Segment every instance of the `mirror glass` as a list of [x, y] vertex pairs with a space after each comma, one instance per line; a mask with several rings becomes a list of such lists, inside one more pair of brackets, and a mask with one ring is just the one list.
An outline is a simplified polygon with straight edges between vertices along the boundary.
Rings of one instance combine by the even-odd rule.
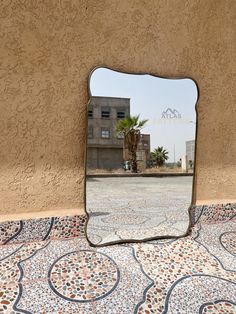
[[118, 72], [107, 68], [96, 68], [91, 74], [89, 82], [90, 97], [88, 108], [87, 154], [86, 183], [86, 211], [89, 217], [87, 227], [87, 237], [91, 244], [100, 245], [131, 241], [137, 241], [157, 238], [182, 236], [187, 233], [189, 226], [189, 210], [192, 200], [194, 169], [196, 122], [196, 105], [198, 97], [198, 89], [195, 81], [189, 78], [168, 79], [146, 74], [130, 74]]

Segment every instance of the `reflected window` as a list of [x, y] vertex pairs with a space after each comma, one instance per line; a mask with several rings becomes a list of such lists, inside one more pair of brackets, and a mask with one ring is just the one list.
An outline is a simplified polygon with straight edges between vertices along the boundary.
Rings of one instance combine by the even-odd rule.
[[94, 110], [90, 109], [88, 111], [88, 118], [93, 118], [93, 111]]
[[101, 118], [110, 118], [110, 108], [108, 107], [102, 107], [101, 110]]
[[124, 119], [125, 117], [125, 112], [123, 111], [117, 111], [117, 119]]
[[90, 126], [88, 128], [88, 137], [89, 139], [93, 138], [93, 128], [94, 127]]
[[106, 128], [102, 128], [101, 131], [101, 138], [110, 138], [110, 130]]

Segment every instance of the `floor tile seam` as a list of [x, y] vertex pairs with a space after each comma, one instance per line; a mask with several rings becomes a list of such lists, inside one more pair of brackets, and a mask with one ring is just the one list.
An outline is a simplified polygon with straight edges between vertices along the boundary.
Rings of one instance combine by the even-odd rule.
[[10, 243], [4, 244], [0, 244], [0, 248], [3, 247], [9, 247], [15, 245], [25, 245], [37, 243], [41, 243], [49, 241], [56, 241], [63, 240], [61, 241], [74, 239], [77, 238], [87, 239], [85, 235], [76, 236], [78, 235], [71, 237], [60, 238], [54, 237], [56, 238], [47, 237], [49, 238], [42, 240], [44, 239], [37, 239], [32, 241], [20, 242]]
[[[199, 276], [208, 277], [212, 277], [225, 280], [225, 281], [229, 281], [235, 284], [236, 284], [236, 279], [235, 282], [231, 279], [227, 278], [229, 276], [222, 276], [222, 274], [215, 273], [197, 272], [198, 273], [185, 274], [184, 276], [184, 274], [177, 279], [173, 281], [173, 284], [177, 281], [181, 280], [183, 278], [192, 278], [192, 279]], [[25, 280], [24, 279], [13, 281], [4, 282], [0, 282], [0, 287], [17, 285], [22, 284], [22, 286], [26, 285], [30, 283], [47, 282], [52, 278], [56, 277], [56, 274], [55, 276], [51, 275], [53, 276], [41, 278], [37, 278]], [[155, 280], [151, 279], [153, 285], [154, 282], [155, 284]], [[85, 270], [84, 275], [88, 274], [87, 273]]]
[[[24, 283], [40, 281], [49, 280], [52, 278], [58, 277], [58, 275], [51, 275], [45, 276], [42, 278], [37, 277], [39, 278], [37, 278], [25, 280], [24, 278], [25, 278], [24, 274], [24, 270], [21, 266], [22, 269], [19, 271], [23, 272], [23, 276], [21, 280], [16, 280], [16, 282], [20, 283]], [[83, 273], [87, 278], [88, 271], [87, 273], [86, 269], [83, 269]], [[68, 277], [68, 274], [67, 274], [60, 276], [60, 278], [64, 278]], [[49, 269], [50, 267], [45, 271], [48, 273], [49, 273]]]
[[198, 223], [201, 223], [203, 225], [220, 225], [227, 224], [233, 222], [231, 223], [236, 223], [236, 219], [228, 219], [230, 220], [226, 220], [222, 221], [220, 220], [212, 222], [202, 221], [198, 221]]
[[26, 280], [23, 273], [23, 277], [21, 279], [11, 280], [4, 282], [0, 282], [0, 287], [2, 287], [6, 285], [20, 285], [18, 284], [26, 285], [30, 283], [44, 282], [48, 282], [49, 280], [54, 278], [57, 275], [53, 276], [55, 275], [50, 276], [46, 276], [42, 278], [38, 278], [28, 279]]

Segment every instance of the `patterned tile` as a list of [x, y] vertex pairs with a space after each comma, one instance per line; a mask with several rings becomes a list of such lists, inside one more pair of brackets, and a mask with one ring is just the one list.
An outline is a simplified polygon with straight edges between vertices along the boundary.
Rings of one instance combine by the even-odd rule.
[[204, 304], [201, 308], [201, 313], [204, 314], [223, 314], [221, 313], [228, 314], [235, 314], [236, 312], [236, 304], [234, 304], [229, 301], [221, 300], [217, 300], [217, 301]]
[[[49, 244], [40, 250], [36, 254], [20, 263], [21, 275], [21, 280], [20, 282], [22, 294], [16, 305], [16, 309], [27, 310], [32, 313], [40, 313], [40, 309], [45, 308], [46, 313], [55, 313], [52, 311], [56, 308], [58, 312], [65, 311], [68, 313], [83, 313], [83, 311], [92, 311], [95, 306], [97, 313], [107, 313], [107, 303], [114, 308], [113, 313], [132, 313], [139, 302], [144, 298], [147, 287], [151, 287], [154, 283], [145, 273], [136, 258], [132, 247], [114, 247], [95, 249], [91, 249], [85, 238], [76, 238], [68, 240], [60, 241], [58, 240], [49, 242]], [[40, 297], [35, 300], [35, 291]], [[45, 297], [49, 301], [45, 305]], [[119, 299], [123, 299], [121, 304]]]
[[0, 255], [0, 262], [10, 257], [20, 250], [24, 245], [25, 244], [14, 244], [12, 245], [7, 245], [1, 246]]
[[1, 240], [5, 245], [0, 246], [0, 313], [18, 314], [22, 313], [35, 314], [58, 314], [63, 313], [78, 314], [159, 314], [193, 314], [198, 313], [211, 314], [236, 314], [236, 208], [235, 203], [226, 205], [198, 206], [193, 208], [192, 217], [195, 223], [189, 236], [178, 239], [167, 239], [155, 240], [144, 243], [133, 243], [95, 248], [90, 246], [85, 237], [86, 216], [82, 216], [49, 218], [45, 220], [27, 221], [1, 224]]
[[[79, 250], [63, 255], [52, 264], [49, 270], [48, 277], [49, 284], [52, 290], [61, 297], [67, 300], [77, 302], [86, 302], [99, 300], [109, 294], [113, 290], [115, 289], [119, 282], [120, 276], [120, 272], [116, 263], [109, 257], [107, 255], [89, 250]], [[87, 265], [91, 265], [88, 269]]]
[[203, 223], [218, 223], [222, 221], [227, 221], [236, 218], [236, 204], [232, 204], [228, 203], [229, 204], [217, 204], [198, 206], [193, 206], [191, 212], [191, 217], [192, 223], [193, 225], [199, 221], [199, 220]]
[[36, 241], [45, 240], [48, 236], [52, 227], [53, 223], [53, 218], [46, 218], [44, 219], [38, 219], [34, 220], [32, 219], [26, 220], [22, 222], [23, 224], [21, 231], [8, 242], [9, 243], [22, 243]]
[[[147, 300], [139, 309], [138, 313], [163, 313], [168, 302], [167, 297], [168, 293], [176, 283], [180, 281], [187, 276], [210, 274], [230, 280], [236, 280], [234, 272], [228, 272], [223, 269], [215, 258], [208, 253], [206, 249], [189, 237], [183, 239], [179, 239], [174, 242], [165, 244], [155, 245], [147, 243], [139, 245], [136, 249], [138, 259], [143, 266], [145, 271], [150, 277], [154, 279], [155, 285], [147, 292]], [[170, 313], [178, 313], [174, 311], [172, 306]], [[185, 300], [187, 305], [188, 303], [187, 298]], [[196, 312], [188, 312], [192, 314]], [[186, 313], [180, 311], [179, 313]]]
[[168, 292], [165, 303], [165, 312], [186, 314], [191, 313], [206, 312], [210, 312], [209, 305], [212, 301], [217, 302], [221, 300], [231, 300], [230, 303], [231, 305], [236, 304], [236, 283], [222, 278], [209, 275], [203, 275], [195, 275], [184, 277], [175, 283]]
[[20, 312], [14, 311], [13, 307], [19, 295], [19, 290], [18, 283], [11, 283], [13, 284], [8, 284], [0, 285], [0, 313], [5, 314], [9, 313], [10, 314], [17, 314]]
[[50, 234], [51, 230], [54, 220], [54, 218], [43, 218], [39, 219], [30, 219], [28, 220], [11, 222], [11, 221], [0, 223], [0, 243], [2, 244], [23, 243], [35, 241], [45, 240], [48, 236]]
[[[6, 252], [3, 254], [5, 255], [0, 261], [0, 285], [7, 283], [19, 282], [21, 274], [20, 272], [19, 263], [33, 255], [37, 253], [37, 251], [46, 245], [46, 242], [32, 242], [34, 243], [29, 243], [20, 245], [18, 244], [10, 245], [11, 253]], [[5, 247], [3, 247], [2, 249], [1, 247], [1, 252], [5, 251]], [[6, 246], [7, 249], [10, 246]]]
[[0, 223], [0, 245], [8, 243], [11, 239], [17, 236], [21, 231], [23, 227], [23, 222], [21, 221], [8, 221], [10, 222], [6, 222]]
[[231, 270], [236, 272], [236, 255], [232, 253], [236, 250], [235, 241], [236, 233], [236, 221], [229, 221], [223, 223], [223, 222], [216, 224], [201, 224], [197, 233], [197, 236], [193, 239], [197, 242], [206, 248], [207, 251], [217, 259], [223, 268], [227, 270]]
[[[228, 231], [229, 232], [224, 232], [220, 234], [219, 240], [224, 249], [234, 256], [236, 256], [236, 231]], [[236, 228], [234, 229], [236, 230]]]
[[57, 239], [61, 239], [81, 236], [85, 236], [85, 226], [87, 218], [86, 215], [81, 215], [79, 216], [75, 216], [59, 217], [55, 217], [51, 232], [50, 233], [48, 237], [49, 238]]
[[87, 218], [86, 215], [79, 215], [75, 216], [57, 217], [46, 218], [32, 219], [21, 221], [8, 222], [0, 223], [0, 244], [24, 243], [29, 242], [45, 240], [51, 238], [69, 238], [77, 236], [85, 236], [85, 227]]
[[52, 291], [48, 284], [48, 280], [37, 280], [32, 282], [26, 282], [22, 285], [20, 283], [20, 289], [19, 296], [18, 300], [14, 304], [14, 310], [23, 313], [34, 314], [32, 313], [43, 314], [62, 314], [66, 313], [71, 314], [95, 314], [94, 307], [92, 302], [86, 303], [80, 303], [78, 306], [78, 303], [68, 301], [63, 298], [61, 298]]

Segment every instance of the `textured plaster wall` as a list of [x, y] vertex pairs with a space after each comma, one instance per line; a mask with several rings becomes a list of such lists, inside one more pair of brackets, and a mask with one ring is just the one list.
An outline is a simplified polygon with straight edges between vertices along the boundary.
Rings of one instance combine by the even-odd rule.
[[199, 114], [199, 135], [198, 142], [195, 198], [200, 202], [204, 200], [210, 201], [236, 199], [235, 191], [236, 171], [236, 135], [235, 78], [235, 20], [236, 0], [54, 0], [1, 0], [0, 5], [0, 190], [0, 214], [21, 213], [54, 210], [59, 215], [59, 209], [83, 208], [84, 200], [84, 164], [86, 121], [87, 81], [89, 73], [95, 66], [106, 65], [118, 70], [138, 72], [150, 72], [164, 76], [191, 76], [197, 80], [200, 89]]

